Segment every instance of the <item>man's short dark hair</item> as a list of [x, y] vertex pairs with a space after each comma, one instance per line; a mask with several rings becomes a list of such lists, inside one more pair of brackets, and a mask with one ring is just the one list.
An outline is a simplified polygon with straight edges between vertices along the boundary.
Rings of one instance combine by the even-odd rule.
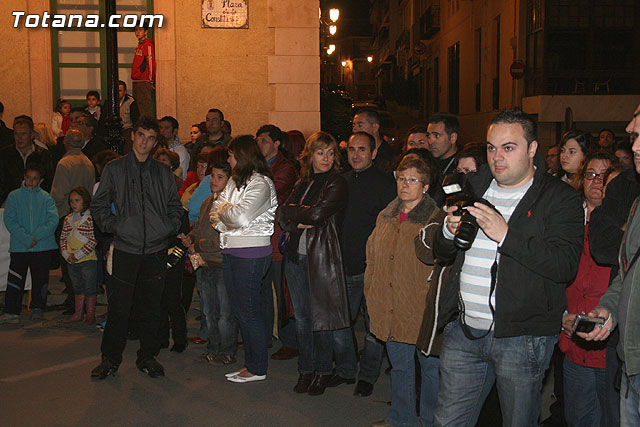
[[606, 132], [604, 131], [611, 133], [612, 136], [615, 141], [615, 134], [611, 129], [607, 128], [604, 128], [600, 130], [598, 134], [599, 136], [602, 132]]
[[31, 117], [26, 115], [21, 115], [16, 117], [15, 116], [13, 123], [13, 125], [14, 129], [16, 125], [23, 125], [28, 127], [32, 132], [34, 129], [34, 123]]
[[380, 125], [381, 122], [379, 113], [375, 110], [370, 108], [363, 108], [361, 109], [356, 111], [355, 115], [364, 115], [370, 123]]
[[208, 113], [218, 113], [220, 117], [220, 121], [223, 122], [224, 120], [224, 115], [222, 111], [216, 108], [212, 108], [208, 110]]
[[134, 126], [134, 134], [140, 128], [147, 130], [154, 130], [159, 135], [159, 126], [158, 121], [154, 118], [147, 116], [141, 116], [138, 120]]
[[179, 126], [179, 124], [177, 120], [174, 117], [170, 116], [163, 116], [159, 121], [159, 122], [166, 121], [170, 123], [172, 127], [173, 130], [177, 130]]
[[455, 115], [447, 113], [439, 112], [432, 115], [429, 119], [427, 123], [432, 124], [444, 123], [445, 131], [449, 136], [453, 133], [460, 135], [460, 125], [458, 119]]
[[25, 175], [28, 170], [35, 171], [39, 174], [39, 175], [41, 179], [44, 179], [46, 174], [45, 169], [43, 165], [36, 161], [27, 161], [26, 165], [25, 166]]
[[421, 133], [426, 134], [427, 132], [427, 127], [426, 125], [422, 125], [418, 124], [413, 126], [408, 130], [407, 135], [408, 136], [412, 134]]
[[87, 99], [91, 96], [97, 97], [96, 98], [99, 102], [101, 98], [99, 92], [95, 90], [91, 90], [87, 92], [86, 97]]
[[359, 136], [366, 137], [369, 143], [369, 147], [371, 152], [373, 153], [373, 152], [376, 148], [376, 141], [374, 136], [368, 133], [359, 131], [352, 134], [348, 141], [350, 141], [352, 137]]
[[127, 90], [127, 86], [125, 82], [121, 80], [119, 80], [118, 83], [118, 85], [122, 85], [124, 87], [125, 91]]
[[270, 138], [275, 142], [276, 141], [280, 141], [282, 144], [283, 133], [280, 128], [276, 126], [271, 124], [267, 124], [260, 127], [256, 133], [256, 137], [263, 133], [268, 133]]
[[503, 110], [493, 117], [489, 125], [490, 126], [494, 124], [520, 124], [524, 132], [524, 137], [529, 146], [533, 141], [537, 141], [537, 122], [519, 108], [515, 108]]

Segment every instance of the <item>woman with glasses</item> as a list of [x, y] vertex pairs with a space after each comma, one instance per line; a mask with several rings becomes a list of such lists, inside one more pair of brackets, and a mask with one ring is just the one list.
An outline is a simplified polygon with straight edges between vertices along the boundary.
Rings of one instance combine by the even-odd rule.
[[[384, 421], [374, 422], [374, 426], [417, 426], [415, 380], [415, 357], [419, 360], [421, 374], [420, 423], [424, 426], [432, 425], [439, 384], [439, 344], [428, 346], [428, 353], [424, 353], [416, 348], [425, 310], [434, 312], [437, 302], [437, 278], [433, 278], [433, 266], [422, 263], [416, 256], [414, 241], [426, 227], [441, 230], [444, 214], [429, 195], [428, 190], [432, 182], [433, 172], [428, 163], [417, 155], [409, 154], [401, 162], [396, 171], [397, 197], [378, 215], [376, 226], [367, 243], [365, 282], [365, 296], [370, 317], [370, 330], [379, 339], [387, 343], [387, 352], [391, 366], [392, 391], [391, 406]], [[431, 329], [435, 332], [435, 321], [431, 321]]]
[[586, 157], [579, 182], [584, 202], [585, 216], [585, 232], [584, 243], [577, 274], [574, 280], [566, 290], [567, 304], [566, 314], [563, 315], [563, 332], [560, 336], [559, 345], [565, 356], [563, 367], [565, 416], [569, 426], [608, 425], [610, 419], [605, 408], [612, 407], [607, 401], [606, 369], [608, 357], [616, 358], [615, 347], [607, 347], [607, 342], [587, 342], [574, 334], [573, 325], [578, 313], [588, 313], [593, 310], [609, 286], [610, 267], [597, 264], [591, 255], [588, 234], [590, 216], [594, 209], [602, 204], [604, 196], [604, 183], [610, 170], [616, 162], [616, 158], [608, 151], [596, 151]]

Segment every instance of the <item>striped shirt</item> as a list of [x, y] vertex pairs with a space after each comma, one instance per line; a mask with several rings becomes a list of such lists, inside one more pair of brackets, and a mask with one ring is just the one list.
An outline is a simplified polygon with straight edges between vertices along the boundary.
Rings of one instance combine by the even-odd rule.
[[[492, 326], [493, 319], [489, 303], [489, 299], [491, 283], [491, 268], [495, 260], [499, 262], [498, 243], [488, 238], [480, 227], [471, 248], [466, 252], [460, 275], [460, 294], [464, 307], [465, 322], [470, 327], [482, 330], [489, 330]], [[518, 188], [501, 188], [494, 179], [482, 197], [495, 206], [507, 223], [518, 204], [533, 183], [533, 179]], [[452, 239], [453, 237], [445, 226], [443, 229], [445, 237]], [[490, 299], [492, 306], [496, 309], [495, 290]]]

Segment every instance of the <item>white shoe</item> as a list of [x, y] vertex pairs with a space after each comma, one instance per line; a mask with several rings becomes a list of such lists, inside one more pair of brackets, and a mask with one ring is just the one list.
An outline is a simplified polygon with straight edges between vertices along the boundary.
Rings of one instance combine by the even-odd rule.
[[16, 324], [20, 323], [20, 316], [15, 314], [4, 313], [4, 314], [0, 316], [0, 324]]
[[266, 379], [266, 375], [254, 375], [250, 377], [242, 377], [238, 375], [234, 375], [236, 376], [227, 377], [227, 380], [231, 382], [238, 383], [244, 383], [258, 381], [264, 380]]
[[243, 372], [244, 371], [246, 371], [246, 368], [243, 368], [243, 369], [229, 373], [225, 374], [225, 377], [228, 378], [235, 376]]

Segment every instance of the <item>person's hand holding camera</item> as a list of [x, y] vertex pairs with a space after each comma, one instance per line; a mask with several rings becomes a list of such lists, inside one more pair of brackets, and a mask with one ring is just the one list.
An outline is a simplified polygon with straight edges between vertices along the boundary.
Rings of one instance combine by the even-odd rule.
[[508, 231], [508, 225], [505, 220], [498, 211], [482, 203], [477, 202], [472, 206], [467, 207], [468, 212], [475, 217], [478, 224], [488, 238], [498, 243], [502, 242]]
[[454, 205], [449, 207], [448, 208], [446, 222], [446, 226], [448, 230], [451, 234], [455, 234], [459, 225], [461, 218], [459, 211], [458, 213], [459, 206]]
[[597, 307], [587, 314], [593, 318], [598, 317], [606, 319], [605, 323], [600, 326], [602, 327], [595, 327], [590, 333], [577, 332], [577, 335], [587, 341], [602, 341], [607, 339], [612, 331], [613, 321], [611, 314], [607, 309], [601, 307]]
[[571, 314], [564, 314], [562, 318], [562, 327], [564, 332], [567, 337], [571, 338], [574, 332], [573, 329], [573, 325], [575, 321], [577, 315], [575, 313]]

